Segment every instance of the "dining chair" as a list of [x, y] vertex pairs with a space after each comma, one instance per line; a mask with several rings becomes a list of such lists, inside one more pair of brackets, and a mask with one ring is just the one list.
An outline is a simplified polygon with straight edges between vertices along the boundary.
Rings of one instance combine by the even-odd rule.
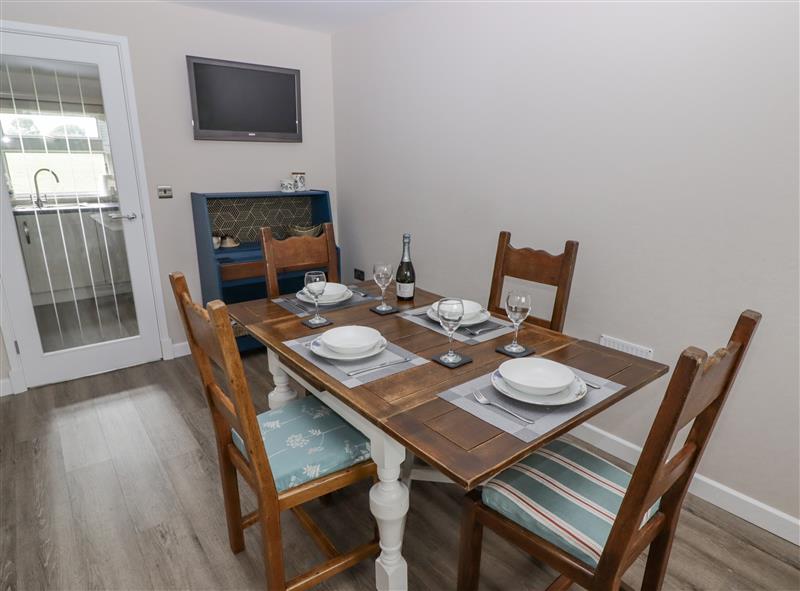
[[[563, 439], [554, 440], [466, 496], [463, 504], [458, 577], [459, 591], [474, 591], [478, 587], [483, 527], [487, 527], [561, 573], [547, 590], [567, 590], [573, 582], [589, 590], [615, 590], [629, 587], [620, 580], [627, 569], [649, 545], [649, 549], [641, 590], [658, 591], [662, 585], [675, 532], [685, 495], [762, 315], [749, 309], [741, 314], [726, 347], [711, 355], [693, 346], [684, 350], [679, 359], [640, 456], [632, 474], [586, 450]], [[679, 430], [692, 423], [685, 441], [675, 454], [670, 453]]]
[[304, 236], [289, 237], [283, 240], [274, 239], [271, 229], [267, 227], [261, 227], [261, 240], [268, 291], [271, 297], [279, 295], [278, 273], [284, 272], [317, 269], [325, 268], [329, 282], [339, 282], [339, 272], [333, 224], [324, 223], [322, 232], [318, 237]]
[[528, 248], [516, 248], [510, 245], [511, 233], [506, 231], [500, 231], [488, 304], [488, 310], [497, 313], [505, 313], [500, 304], [505, 276], [557, 287], [552, 313], [550, 320], [529, 315], [527, 321], [540, 326], [561, 332], [563, 329], [579, 243], [571, 240], [566, 242], [564, 252], [555, 256], [545, 251]]
[[[171, 273], [170, 279], [193, 357], [201, 378], [215, 433], [230, 547], [235, 554], [245, 550], [244, 529], [257, 523], [261, 528], [267, 585], [270, 591], [299, 591], [313, 586], [377, 553], [379, 549], [377, 538], [345, 553], [339, 553], [333, 543], [303, 508], [303, 504], [365, 479], [377, 479], [376, 464], [371, 460], [368, 440], [315, 397], [311, 396], [295, 400], [282, 407], [256, 415], [253, 403], [225, 304], [218, 300], [210, 302], [206, 309], [192, 301], [183, 273]], [[326, 557], [325, 562], [286, 581], [280, 518], [284, 510], [291, 510]], [[242, 516], [238, 485], [237, 472], [253, 490], [257, 498], [257, 510]], [[216, 380], [218, 372], [225, 378], [222, 382]]]

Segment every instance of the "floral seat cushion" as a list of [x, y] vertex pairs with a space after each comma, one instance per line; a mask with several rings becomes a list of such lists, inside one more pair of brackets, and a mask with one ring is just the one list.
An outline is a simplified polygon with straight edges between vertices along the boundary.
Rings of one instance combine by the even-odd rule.
[[[258, 414], [257, 419], [276, 485], [279, 492], [370, 459], [370, 446], [367, 438], [314, 396], [309, 396], [289, 402], [283, 407]], [[243, 455], [248, 456], [243, 440], [236, 430], [232, 430], [233, 442]]]
[[[537, 535], [559, 547], [592, 567], [597, 565], [631, 478], [629, 472], [582, 448], [563, 440], [555, 440], [501, 473], [487, 483], [481, 492], [484, 504]], [[648, 520], [657, 510], [657, 502], [644, 517]]]

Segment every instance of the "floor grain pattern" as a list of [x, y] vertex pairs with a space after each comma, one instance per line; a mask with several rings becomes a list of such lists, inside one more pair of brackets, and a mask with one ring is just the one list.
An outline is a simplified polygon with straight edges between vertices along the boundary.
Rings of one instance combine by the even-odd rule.
[[[264, 589], [259, 530], [251, 527], [246, 534], [247, 551], [234, 556], [228, 546], [212, 428], [190, 357], [183, 357], [32, 390], [24, 395], [0, 399], [0, 591], [43, 589]], [[698, 499], [690, 498], [684, 508], [664, 589], [795, 591], [800, 588], [800, 553], [797, 547]], [[442, 590], [455, 588], [461, 491], [453, 485], [414, 482], [403, 552], [409, 564], [410, 589]], [[493, 591], [529, 591], [545, 588], [555, 574], [489, 532], [485, 535], [481, 588]], [[372, 527], [368, 515], [368, 482], [334, 495], [331, 506], [312, 501], [307, 508], [341, 549], [352, 547], [369, 537]], [[292, 514], [282, 515], [289, 575], [307, 568], [323, 559]], [[373, 564], [367, 561], [317, 587], [322, 591], [373, 590]], [[271, 386], [265, 353], [247, 354], [245, 362], [258, 411], [266, 409], [266, 393]], [[645, 563], [640, 557], [624, 579], [638, 588]], [[242, 482], [244, 511], [254, 509], [254, 497]]]

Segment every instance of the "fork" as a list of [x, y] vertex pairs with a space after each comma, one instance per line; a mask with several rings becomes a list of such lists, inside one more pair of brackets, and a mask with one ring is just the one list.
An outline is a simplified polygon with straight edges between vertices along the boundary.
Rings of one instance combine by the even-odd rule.
[[355, 286], [347, 286], [351, 291], [361, 296], [362, 297], [367, 297], [369, 294], [365, 291]]
[[490, 405], [500, 409], [522, 421], [528, 424], [534, 424], [535, 421], [526, 418], [510, 410], [509, 409], [494, 402], [485, 397], [486, 396], [479, 391], [474, 391], [473, 395], [477, 402], [482, 405]]
[[482, 333], [492, 331], [497, 329], [498, 327], [493, 325], [493, 326], [483, 328], [475, 329], [465, 326], [459, 327], [469, 334], [473, 336], [478, 336]]

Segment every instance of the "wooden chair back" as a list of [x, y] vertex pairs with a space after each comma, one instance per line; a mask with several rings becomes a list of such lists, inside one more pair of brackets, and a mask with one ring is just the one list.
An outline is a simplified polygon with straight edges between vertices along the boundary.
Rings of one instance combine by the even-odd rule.
[[266, 275], [268, 294], [272, 297], [279, 295], [278, 273], [285, 272], [325, 268], [329, 282], [339, 282], [339, 274], [333, 225], [325, 222], [321, 235], [317, 237], [304, 236], [290, 237], [283, 240], [274, 239], [271, 229], [267, 227], [261, 228], [262, 250], [264, 257], [264, 271]]
[[[171, 273], [169, 277], [184, 326], [193, 359], [198, 369], [211, 413], [219, 454], [233, 454], [247, 469], [249, 465], [261, 491], [274, 499], [277, 511], [277, 492], [257, 421], [256, 413], [226, 306], [219, 300], [209, 302], [206, 309], [191, 300], [186, 280], [182, 273]], [[231, 429], [235, 429], [243, 439], [249, 458], [244, 458], [232, 442]], [[227, 384], [221, 385], [216, 377], [221, 372]], [[217, 366], [219, 372], [215, 372], [213, 365]]]
[[505, 276], [557, 287], [552, 314], [550, 320], [531, 316], [527, 319], [530, 323], [561, 332], [563, 329], [578, 249], [578, 241], [566, 241], [564, 253], [553, 255], [545, 251], [528, 248], [515, 248], [510, 245], [510, 232], [502, 231], [499, 236], [488, 306], [489, 311], [502, 313], [501, 300]]
[[[747, 310], [741, 314], [726, 347], [719, 349], [710, 357], [699, 348], [689, 347], [681, 354], [643, 449], [597, 568], [597, 578], [601, 583], [615, 581], [652, 541], [643, 589], [659, 589], [666, 567], [667, 560], [651, 560], [660, 553], [667, 557], [684, 497], [748, 349], [752, 337], [761, 317], [758, 312]], [[694, 421], [682, 448], [669, 457], [678, 432]], [[642, 524], [646, 513], [660, 499], [659, 511], [646, 523]]]

